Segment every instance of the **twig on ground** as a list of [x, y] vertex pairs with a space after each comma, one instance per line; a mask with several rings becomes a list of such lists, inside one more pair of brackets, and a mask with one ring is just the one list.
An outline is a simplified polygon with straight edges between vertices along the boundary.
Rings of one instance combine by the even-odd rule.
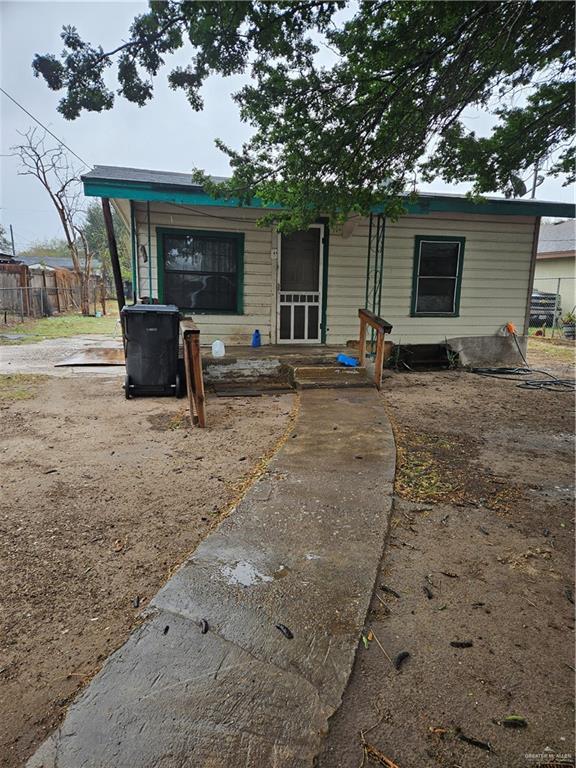
[[392, 665], [393, 661], [386, 651], [382, 645], [374, 632], [373, 628], [371, 631], [374, 639], [382, 651], [385, 656]]
[[376, 593], [375, 592], [375, 596], [385, 609], [387, 613], [390, 613], [390, 609], [389, 607], [380, 596]]

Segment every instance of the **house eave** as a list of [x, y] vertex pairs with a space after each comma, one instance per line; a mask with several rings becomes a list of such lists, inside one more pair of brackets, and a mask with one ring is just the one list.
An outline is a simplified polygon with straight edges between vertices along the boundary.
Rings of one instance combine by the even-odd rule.
[[[254, 197], [249, 204], [242, 204], [238, 198], [215, 198], [207, 194], [201, 186], [196, 186], [148, 182], [99, 179], [82, 176], [84, 194], [89, 197], [105, 197], [113, 199], [125, 199], [137, 202], [163, 202], [183, 205], [234, 208], [247, 207], [259, 209], [283, 209], [280, 204], [264, 204], [260, 198]], [[576, 205], [569, 203], [530, 200], [487, 198], [478, 201], [462, 196], [458, 196], [424, 193], [415, 200], [407, 197], [405, 203], [407, 213], [411, 215], [427, 215], [435, 213], [450, 213], [488, 215], [551, 217], [564, 217], [571, 218], [576, 216]], [[372, 213], [383, 213], [384, 205], [375, 205], [372, 209]]]

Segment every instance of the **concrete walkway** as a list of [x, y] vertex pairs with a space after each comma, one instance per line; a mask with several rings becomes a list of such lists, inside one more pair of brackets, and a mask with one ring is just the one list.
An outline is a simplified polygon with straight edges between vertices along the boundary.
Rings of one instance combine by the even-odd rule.
[[302, 392], [301, 410], [292, 435], [270, 465], [268, 472], [253, 486], [234, 512], [203, 543], [154, 598], [148, 619], [108, 661], [68, 713], [63, 724], [29, 761], [28, 768], [249, 768], [311, 766], [328, 728], [328, 719], [339, 706], [350, 673], [371, 597], [388, 524], [395, 464], [395, 448], [390, 426], [376, 390], [314, 390]]

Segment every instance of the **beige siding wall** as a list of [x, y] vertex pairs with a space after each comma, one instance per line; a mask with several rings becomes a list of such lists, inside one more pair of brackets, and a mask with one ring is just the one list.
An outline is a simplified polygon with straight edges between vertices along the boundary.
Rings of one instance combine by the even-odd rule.
[[576, 304], [576, 259], [572, 256], [567, 258], [537, 259], [534, 283], [534, 288], [545, 292], [556, 293], [558, 289], [558, 280], [560, 279], [560, 291], [562, 313], [566, 314], [573, 311]]
[[[255, 328], [260, 330], [263, 343], [270, 343], [271, 336], [275, 335], [275, 302], [276, 242], [271, 229], [262, 229], [256, 226], [256, 221], [262, 212], [246, 209], [228, 209], [220, 207], [197, 207], [190, 211], [181, 206], [165, 203], [151, 203], [150, 208], [151, 271], [152, 297], [158, 297], [157, 250], [156, 228], [209, 230], [244, 233], [244, 315], [195, 314], [194, 318], [202, 331], [202, 343], [211, 343], [214, 339], [219, 338], [230, 344], [249, 344]], [[148, 252], [148, 229], [146, 204], [139, 203], [134, 206], [139, 247], [143, 244]], [[139, 296], [147, 296], [149, 292], [149, 276], [148, 263], [144, 263], [139, 249], [138, 263], [139, 275]]]
[[[529, 281], [535, 222], [534, 218], [434, 214], [426, 216], [407, 216], [386, 225], [381, 315], [395, 326], [391, 337], [395, 342], [418, 343], [443, 341], [447, 337], [494, 334], [509, 320], [522, 330], [524, 321]], [[418, 234], [466, 237], [459, 318], [410, 318], [414, 249], [414, 239]], [[368, 226], [368, 220], [360, 220], [351, 236], [347, 239], [332, 233], [330, 240], [330, 249], [327, 326], [329, 343], [342, 343], [356, 336], [358, 326], [357, 309], [364, 304]]]
[[[392, 340], [403, 343], [436, 342], [455, 336], [495, 334], [508, 320], [523, 328], [528, 291], [535, 218], [435, 214], [426, 216], [407, 216], [386, 225], [381, 315], [394, 325]], [[152, 203], [150, 207], [151, 271], [152, 297], [158, 296], [156, 227], [244, 232], [244, 315], [194, 315], [201, 329], [204, 344], [218, 337], [231, 344], [249, 344], [255, 327], [261, 331], [263, 344], [276, 342], [277, 235], [271, 228], [257, 228], [256, 221], [262, 212], [257, 210], [214, 207], [200, 207], [189, 210], [181, 206], [165, 203]], [[414, 238], [418, 235], [466, 237], [459, 318], [410, 318], [413, 268]], [[327, 309], [327, 343], [341, 345], [358, 334], [358, 309], [364, 305], [368, 241], [368, 219], [359, 219], [352, 235], [346, 238], [334, 231], [330, 233]], [[135, 206], [138, 243], [148, 248], [148, 233], [146, 205], [138, 202]], [[138, 254], [140, 296], [148, 296], [149, 277], [148, 266]]]

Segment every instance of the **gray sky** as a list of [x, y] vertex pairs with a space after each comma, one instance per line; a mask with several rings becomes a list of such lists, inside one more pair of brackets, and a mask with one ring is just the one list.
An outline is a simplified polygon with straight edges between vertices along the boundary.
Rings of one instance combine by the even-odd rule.
[[[146, 2], [25, 2], [7, 2], [0, 0], [0, 85], [90, 164], [106, 164], [179, 171], [200, 167], [216, 175], [227, 175], [228, 161], [213, 144], [217, 136], [236, 149], [248, 138], [251, 129], [239, 120], [238, 109], [229, 96], [243, 84], [244, 77], [223, 78], [213, 77], [204, 88], [205, 110], [198, 114], [190, 108], [183, 93], [171, 91], [166, 82], [166, 74], [174, 65], [187, 63], [189, 52], [183, 51], [168, 60], [168, 65], [155, 81], [155, 97], [146, 107], [140, 108], [118, 97], [112, 111], [83, 115], [71, 123], [63, 119], [56, 110], [60, 95], [49, 90], [43, 80], [33, 78], [31, 63], [35, 53], [59, 53], [62, 47], [59, 35], [63, 24], [75, 25], [83, 38], [112, 49], [126, 36], [129, 25], [135, 14], [146, 10]], [[57, 217], [44, 191], [35, 179], [17, 175], [18, 162], [16, 158], [0, 157], [0, 220], [4, 225], [13, 224], [17, 249], [25, 249], [35, 241], [61, 235]], [[33, 121], [0, 93], [0, 154], [7, 155], [10, 147], [19, 141], [18, 131], [25, 131]], [[573, 190], [561, 186], [561, 180], [549, 179], [539, 189], [537, 195], [540, 199], [574, 201]], [[449, 187], [440, 181], [420, 188], [438, 191], [466, 191], [467, 186]], [[469, 114], [468, 125], [480, 131], [487, 123], [486, 118]]]

